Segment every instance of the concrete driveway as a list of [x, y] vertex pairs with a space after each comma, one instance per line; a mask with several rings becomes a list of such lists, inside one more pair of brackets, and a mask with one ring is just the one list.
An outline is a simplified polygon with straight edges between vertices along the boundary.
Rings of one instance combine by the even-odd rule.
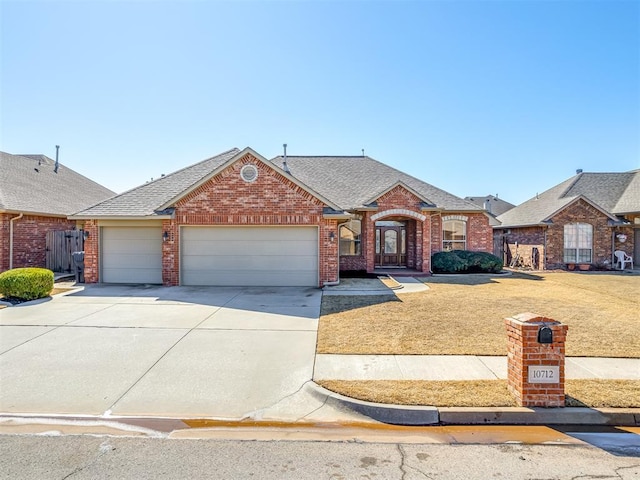
[[[236, 288], [87, 286], [80, 292], [0, 310], [0, 413], [136, 416], [166, 416], [182, 418], [212, 417], [235, 419], [260, 417], [279, 405], [294, 412], [291, 402], [306, 382], [312, 379], [318, 322], [322, 292], [312, 288]], [[316, 409], [319, 405], [309, 404], [301, 410]]]

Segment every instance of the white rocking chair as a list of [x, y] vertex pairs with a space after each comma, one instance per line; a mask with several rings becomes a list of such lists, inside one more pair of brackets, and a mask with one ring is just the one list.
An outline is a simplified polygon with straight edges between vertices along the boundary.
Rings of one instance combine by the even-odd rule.
[[620, 270], [624, 270], [626, 264], [630, 264], [632, 270], [634, 267], [633, 262], [633, 258], [625, 253], [625, 252], [621, 250], [618, 250], [613, 253], [616, 258], [614, 266], [620, 265]]

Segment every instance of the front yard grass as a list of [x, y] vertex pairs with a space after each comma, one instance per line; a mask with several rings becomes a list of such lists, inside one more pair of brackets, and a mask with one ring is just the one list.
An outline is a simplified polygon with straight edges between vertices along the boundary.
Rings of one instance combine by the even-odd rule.
[[569, 325], [566, 349], [567, 356], [619, 357], [640, 358], [640, 276], [617, 273], [538, 272], [529, 274], [518, 273], [508, 276], [499, 275], [437, 276], [423, 279], [430, 289], [425, 292], [395, 296], [323, 296], [317, 348], [318, 353], [339, 354], [407, 354], [506, 355], [505, 317], [525, 312], [532, 312]]

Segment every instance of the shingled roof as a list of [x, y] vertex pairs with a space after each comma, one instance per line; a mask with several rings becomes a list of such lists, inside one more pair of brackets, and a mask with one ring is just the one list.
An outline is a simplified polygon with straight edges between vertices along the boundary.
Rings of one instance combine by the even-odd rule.
[[483, 208], [489, 213], [495, 216], [498, 216], [502, 214], [515, 207], [516, 206], [504, 200], [492, 195], [488, 195], [486, 196], [473, 196], [465, 197], [465, 201], [466, 200], [470, 201], [479, 206]]
[[81, 217], [104, 216], [129, 216], [134, 217], [157, 216], [160, 208], [168, 202], [190, 188], [234, 156], [239, 153], [239, 149], [235, 148], [227, 151], [132, 189], [76, 214]]
[[[368, 157], [294, 157], [287, 157], [288, 167], [294, 180], [306, 187], [312, 192], [331, 203], [332, 208], [338, 207], [345, 210], [360, 208], [399, 182], [404, 184], [436, 208], [459, 211], [478, 211], [482, 208], [410, 176]], [[76, 214], [79, 218], [102, 217], [146, 217], [163, 215], [162, 209], [210, 175], [241, 152], [235, 148], [133, 189]], [[283, 169], [282, 157], [277, 157], [270, 161], [279, 169]]]
[[0, 211], [37, 214], [48, 216], [66, 216], [86, 207], [114, 196], [114, 192], [61, 164], [55, 173], [55, 161], [44, 155], [15, 155], [0, 151]]
[[547, 221], [560, 210], [581, 197], [591, 203], [613, 218], [619, 215], [640, 212], [640, 170], [631, 172], [613, 173], [581, 173], [574, 176], [499, 216], [498, 220], [502, 223], [501, 228], [510, 227], [540, 225]]
[[[364, 207], [373, 199], [381, 195], [397, 183], [402, 183], [410, 188], [435, 208], [446, 210], [465, 211], [480, 211], [484, 209], [474, 204], [391, 167], [367, 156], [287, 156], [287, 165], [292, 175], [315, 191], [330, 199], [343, 209], [352, 210]], [[278, 166], [282, 168], [284, 156], [278, 156], [271, 160]]]

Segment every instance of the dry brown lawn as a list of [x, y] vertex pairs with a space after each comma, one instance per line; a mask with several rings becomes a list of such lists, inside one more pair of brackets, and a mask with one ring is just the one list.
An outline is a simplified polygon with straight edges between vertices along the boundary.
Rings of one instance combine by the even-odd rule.
[[[506, 380], [456, 381], [412, 381], [408, 380], [386, 381], [355, 381], [325, 380], [317, 383], [330, 390], [354, 398], [378, 403], [408, 405], [428, 405], [440, 407], [512, 407], [516, 406], [513, 396], [508, 392]], [[565, 384], [566, 406], [575, 406], [596, 408], [605, 407], [632, 408], [640, 407], [640, 382], [631, 380], [567, 380]]]
[[437, 354], [506, 355], [506, 343], [504, 318], [525, 312], [531, 312], [563, 322], [569, 326], [566, 350], [568, 356], [621, 357], [640, 358], [640, 276], [618, 273], [590, 273], [547, 272], [530, 274], [516, 273], [510, 276], [446, 276], [430, 277], [423, 280], [431, 288], [425, 292], [395, 296], [324, 296], [318, 334], [318, 353], [351, 354]]

